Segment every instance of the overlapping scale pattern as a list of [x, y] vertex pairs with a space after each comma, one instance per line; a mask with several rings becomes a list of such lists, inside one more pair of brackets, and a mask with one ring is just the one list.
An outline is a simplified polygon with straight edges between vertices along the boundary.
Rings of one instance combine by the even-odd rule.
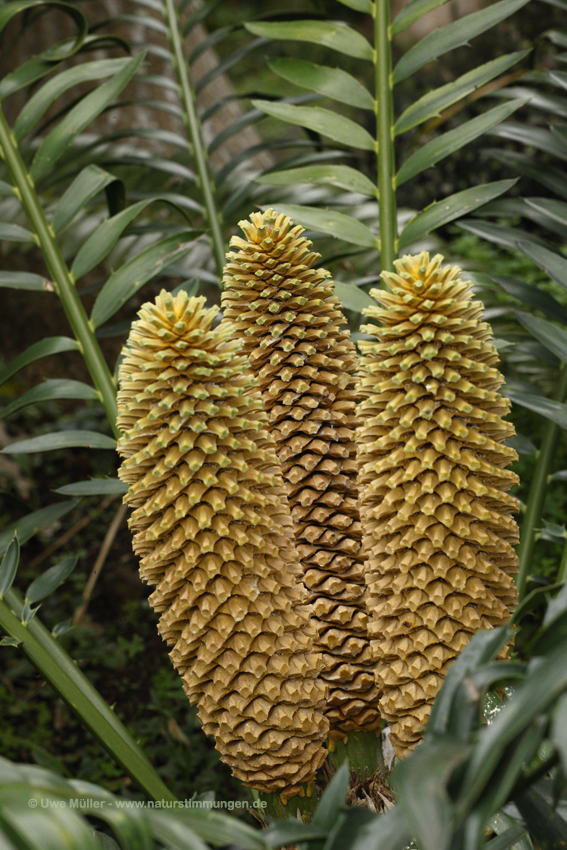
[[222, 300], [225, 320], [234, 323], [235, 333], [244, 340], [244, 348], [260, 387], [286, 482], [298, 549], [304, 570], [303, 580], [311, 603], [323, 664], [321, 675], [330, 687], [326, 712], [334, 737], [353, 731], [376, 729], [381, 721], [377, 709], [378, 695], [368, 637], [364, 598], [365, 588], [356, 482], [355, 413], [354, 383], [357, 357], [329, 271], [313, 268], [320, 255], [310, 251], [312, 245], [287, 216], [268, 210], [240, 223], [245, 238], [233, 237], [227, 259]]
[[229, 328], [212, 327], [217, 308], [203, 309], [204, 299], [161, 293], [155, 303], [144, 305], [132, 329], [119, 374], [119, 453], [124, 457], [119, 477], [130, 486], [126, 500], [133, 509], [130, 524], [143, 580], [156, 587], [149, 600], [160, 616], [159, 627], [192, 704], [197, 704], [204, 730], [214, 737], [222, 758], [244, 783], [264, 791], [277, 791], [286, 798], [303, 790], [324, 760], [328, 724], [323, 714], [325, 689], [318, 677], [319, 658], [313, 651], [314, 633], [297, 579], [299, 564], [285, 488], [256, 380], [247, 371], [247, 362]]
[[477, 629], [505, 624], [518, 598], [512, 576], [517, 570], [517, 557], [513, 547], [519, 539], [514, 515], [519, 503], [507, 493], [518, 477], [506, 467], [518, 457], [504, 442], [516, 432], [504, 419], [511, 403], [497, 392], [503, 384], [490, 326], [482, 321], [483, 304], [472, 300], [471, 285], [461, 279], [458, 267], [442, 267], [443, 258], [425, 253], [396, 261], [396, 273], [382, 274], [391, 292], [376, 290], [371, 293], [381, 306], [366, 309], [367, 317], [380, 323], [361, 328], [378, 340], [361, 342], [361, 367], [358, 390], [360, 486], [360, 507], [364, 533], [371, 636], [382, 694], [379, 707], [391, 726], [391, 737], [399, 755], [403, 755], [419, 741], [434, 698], [449, 665]]

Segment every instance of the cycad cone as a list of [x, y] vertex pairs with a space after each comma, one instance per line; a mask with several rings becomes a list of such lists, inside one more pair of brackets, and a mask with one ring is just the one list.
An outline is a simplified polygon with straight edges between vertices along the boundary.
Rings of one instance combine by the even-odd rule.
[[506, 468], [518, 455], [503, 442], [515, 433], [512, 425], [503, 421], [511, 404], [497, 392], [504, 382], [495, 365], [499, 361], [489, 325], [481, 321], [483, 305], [472, 300], [471, 285], [459, 278], [460, 269], [441, 266], [442, 257], [423, 253], [414, 257], [406, 256], [395, 263], [396, 273], [382, 274], [391, 292], [375, 290], [371, 294], [383, 306], [367, 308], [366, 315], [380, 323], [361, 328], [379, 340], [360, 342], [362, 355], [358, 405], [361, 519], [363, 523], [370, 627], [382, 695], [379, 707], [391, 726], [392, 741], [399, 755], [405, 755], [420, 739], [432, 703], [448, 666], [478, 628], [491, 628], [505, 623], [518, 599], [512, 577], [517, 570], [517, 557], [512, 547], [519, 539], [513, 515], [519, 503], [506, 492], [518, 479]]
[[334, 738], [352, 731], [376, 729], [381, 722], [377, 707], [378, 695], [368, 637], [364, 593], [364, 573], [361, 549], [362, 532], [358, 512], [354, 385], [357, 356], [329, 272], [313, 267], [321, 255], [311, 252], [312, 243], [302, 236], [303, 227], [294, 226], [290, 218], [271, 209], [240, 223], [245, 238], [233, 237], [224, 276], [225, 289], [222, 298], [225, 319], [234, 323], [236, 336], [242, 338], [252, 373], [257, 376], [286, 482], [298, 549], [303, 566], [303, 582], [313, 609], [313, 621], [318, 634], [316, 647], [323, 659], [322, 678], [330, 687], [326, 711]]
[[161, 293], [155, 304], [144, 304], [132, 329], [119, 374], [119, 451], [124, 459], [119, 475], [130, 486], [126, 501], [134, 510], [130, 520], [135, 552], [141, 559], [141, 578], [156, 587], [149, 601], [160, 615], [159, 630], [171, 648], [170, 655], [192, 703], [197, 705], [205, 732], [215, 736], [217, 749], [239, 779], [255, 788], [288, 797], [303, 790], [325, 758], [328, 725], [321, 712], [325, 691], [317, 676], [319, 660], [312, 650], [314, 636], [296, 582], [298, 562], [286, 494], [257, 384], [229, 330], [211, 327], [218, 308], [203, 310], [203, 300]]

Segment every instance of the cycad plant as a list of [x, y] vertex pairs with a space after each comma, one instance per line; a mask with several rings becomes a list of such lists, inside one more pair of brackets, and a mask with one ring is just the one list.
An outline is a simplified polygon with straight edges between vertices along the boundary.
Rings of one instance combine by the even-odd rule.
[[[1, 375], [5, 381], [35, 359], [66, 350], [81, 352], [93, 383], [61, 379], [36, 386], [3, 409], [5, 417], [37, 402], [70, 398], [103, 403], [110, 434], [73, 429], [15, 441], [6, 448], [13, 455], [78, 446], [113, 449], [119, 432], [137, 552], [174, 662], [207, 730], [216, 737], [222, 756], [245, 783], [296, 799], [322, 764], [328, 727], [333, 742], [367, 733], [375, 749], [382, 719], [389, 719], [400, 756], [418, 741], [442, 677], [477, 626], [501, 626], [513, 604], [514, 501], [505, 494], [514, 477], [505, 467], [514, 456], [504, 445], [508, 429], [490, 334], [463, 278], [425, 254], [394, 262], [397, 255], [426, 234], [506, 191], [511, 181], [476, 187], [435, 202], [397, 234], [396, 188], [510, 114], [519, 104], [506, 104], [425, 145], [396, 170], [393, 137], [413, 129], [507, 69], [525, 53], [502, 57], [419, 99], [394, 120], [393, 85], [521, 7], [523, 0], [503, 0], [431, 35], [409, 50], [392, 72], [390, 37], [437, 4], [413, 0], [390, 28], [388, 4], [350, 0], [346, 5], [374, 15], [375, 47], [347, 25], [325, 21], [262, 22], [249, 25], [258, 35], [312, 41], [369, 63], [377, 85], [373, 95], [343, 70], [306, 63], [276, 64], [293, 82], [310, 81], [312, 93], [331, 93], [376, 115], [375, 133], [334, 112], [290, 103], [261, 104], [242, 123], [270, 113], [330, 138], [342, 147], [319, 151], [310, 140], [308, 156], [260, 179], [266, 184], [308, 182], [334, 185], [379, 202], [379, 226], [333, 211], [280, 205], [245, 222], [227, 262], [222, 325], [200, 300], [166, 292], [142, 311], [121, 364], [121, 412], [117, 420], [115, 380], [98, 344], [106, 322], [154, 276], [195, 289], [189, 279], [218, 280], [224, 256], [216, 225], [227, 178], [246, 157], [243, 153], [213, 177], [183, 53], [181, 17], [187, 3], [138, 3], [165, 17], [182, 105], [175, 113], [185, 123], [185, 138], [132, 132], [145, 145], [115, 147], [116, 139], [85, 132], [142, 68], [144, 54], [78, 65], [86, 82], [109, 78], [42, 126], [48, 107], [80, 77], [63, 66], [68, 56], [99, 46], [77, 5], [23, 0], [0, 5], [0, 26], [24, 10], [56, 5], [78, 25], [78, 37], [25, 63], [0, 83], [1, 98], [34, 82], [38, 88], [12, 126], [0, 115], [4, 210], [1, 238], [39, 247], [45, 265], [30, 272], [2, 271], [1, 285], [47, 292], [68, 316], [73, 336], [46, 339], [26, 349]], [[23, 601], [12, 587], [21, 543], [77, 505], [73, 498], [33, 512], [1, 533], [0, 624], [135, 781], [154, 800], [173, 796], [115, 716], [37, 617], [37, 604], [69, 575], [75, 559], [60, 562], [30, 586]], [[386, 310], [370, 309], [378, 341], [367, 342], [358, 379], [355, 354], [332, 282], [303, 234], [285, 215], [290, 208], [296, 221], [365, 251], [375, 268], [391, 273], [392, 293], [376, 293]], [[480, 720], [480, 694], [504, 675], [483, 671], [459, 734], [437, 791], [445, 804], [450, 777]], [[62, 487], [64, 496], [125, 492], [123, 481], [94, 479]], [[469, 770], [466, 802], [450, 813], [456, 829], [481, 795], [475, 764]], [[371, 177], [341, 162], [351, 145], [378, 157]], [[250, 194], [247, 180], [224, 205], [224, 242], [228, 242], [231, 215]], [[350, 307], [372, 302], [365, 291], [337, 280], [335, 289]], [[508, 797], [509, 788], [475, 812], [474, 836]], [[288, 841], [325, 838], [331, 820], [324, 808], [312, 833], [284, 834]], [[487, 663], [510, 639], [508, 630], [493, 631], [495, 637], [475, 659]], [[523, 759], [534, 756], [534, 736], [513, 761], [517, 781]], [[400, 848], [410, 839], [397, 811], [386, 823], [396, 823]], [[171, 143], [176, 153], [159, 160], [151, 141]], [[166, 201], [172, 217], [150, 214], [150, 200]], [[156, 193], [147, 174], [175, 175]], [[117, 244], [123, 235], [138, 237], [133, 255]], [[215, 259], [199, 260], [204, 230]], [[368, 746], [357, 766], [362, 769], [376, 758]], [[433, 727], [447, 733], [442, 704]], [[89, 316], [83, 296], [98, 292]], [[125, 188], [136, 203], [120, 208]]]

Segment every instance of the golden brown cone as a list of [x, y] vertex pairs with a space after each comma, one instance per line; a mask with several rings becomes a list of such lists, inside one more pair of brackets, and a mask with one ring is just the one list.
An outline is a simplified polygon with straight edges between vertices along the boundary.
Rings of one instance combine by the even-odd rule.
[[357, 357], [329, 271], [312, 268], [320, 255], [310, 251], [312, 245], [288, 216], [269, 210], [239, 223], [245, 236], [231, 239], [232, 252], [227, 255], [222, 300], [225, 320], [234, 323], [236, 334], [243, 339], [253, 374], [257, 376], [286, 481], [296, 539], [304, 570], [303, 581], [313, 606], [313, 619], [323, 660], [322, 677], [330, 688], [326, 712], [334, 737], [353, 731], [376, 729], [381, 722], [377, 707], [378, 694], [368, 638], [360, 523], [357, 505], [354, 378]]
[[313, 649], [314, 633], [297, 579], [299, 562], [282, 475], [256, 380], [247, 371], [247, 361], [228, 329], [211, 326], [218, 309], [203, 310], [204, 299], [162, 292], [155, 303], [144, 304], [132, 329], [119, 374], [118, 426], [123, 435], [117, 448], [124, 459], [118, 475], [130, 486], [126, 501], [134, 509], [129, 522], [143, 580], [156, 587], [149, 600], [160, 616], [159, 628], [191, 703], [197, 705], [205, 732], [215, 736], [217, 748], [237, 778], [259, 790], [293, 796], [312, 780], [324, 759], [328, 725], [322, 713], [325, 689], [318, 677], [319, 660]]
[[392, 743], [400, 756], [405, 754], [420, 740], [431, 706], [448, 666], [478, 628], [490, 628], [506, 623], [518, 599], [512, 576], [517, 570], [517, 557], [513, 547], [518, 541], [518, 530], [513, 515], [519, 503], [506, 492], [519, 479], [507, 467], [518, 455], [503, 443], [516, 432], [504, 419], [511, 403], [497, 392], [503, 383], [489, 325], [482, 321], [483, 304], [472, 300], [471, 285], [460, 278], [460, 269], [442, 266], [443, 257], [422, 253], [415, 257], [407, 256], [395, 262], [396, 273], [382, 273], [391, 292], [375, 290], [371, 293], [383, 308], [369, 307], [364, 313], [382, 325], [370, 324], [360, 329], [379, 340], [359, 343], [362, 354], [358, 393], [360, 488], [360, 509], [364, 532], [370, 623], [379, 686], [384, 690], [379, 705], [391, 728]]

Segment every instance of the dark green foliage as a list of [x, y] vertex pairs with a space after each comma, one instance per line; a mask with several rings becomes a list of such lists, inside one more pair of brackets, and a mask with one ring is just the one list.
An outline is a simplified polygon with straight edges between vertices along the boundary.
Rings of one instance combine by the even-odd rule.
[[[190, 808], [155, 815], [152, 807], [124, 810], [130, 829], [137, 823], [150, 847], [168, 846], [165, 837], [178, 829], [178, 848], [198, 846], [188, 828], [214, 847], [229, 839], [243, 848], [275, 848], [297, 842], [310, 850], [403, 850], [414, 838], [422, 850], [504, 850], [526, 838], [526, 826], [540, 847], [559, 847], [567, 831], [567, 800], [562, 773], [567, 767], [566, 709], [567, 677], [564, 659], [567, 648], [567, 592], [564, 587], [547, 605], [530, 611], [537, 614], [528, 661], [493, 661], [495, 655], [511, 634], [506, 627], [478, 633], [454, 664], [435, 702], [423, 744], [394, 770], [393, 779], [399, 803], [385, 815], [376, 815], [363, 808], [347, 809], [348, 771], [345, 764], [339, 769], [324, 792], [309, 824], [294, 819], [272, 823], [261, 834], [216, 813]], [[5, 761], [0, 769], [0, 835], [10, 835], [10, 826], [20, 822], [28, 798], [69, 800], [74, 795], [113, 800], [106, 790], [73, 781], [65, 781], [37, 768], [12, 767]], [[482, 723], [486, 692], [506, 683], [509, 695], [487, 726]], [[55, 805], [44, 812], [44, 818], [70, 818], [68, 829], [75, 827], [69, 805], [57, 809]], [[88, 812], [107, 819], [110, 828], [116, 831], [109, 812]], [[15, 805], [15, 819], [6, 821], [7, 804]], [[484, 841], [486, 824], [492, 826], [494, 837]], [[139, 846], [123, 835], [125, 850]], [[25, 848], [40, 846], [28, 838]], [[65, 847], [81, 847], [78, 840]], [[502, 805], [509, 814], [497, 814]]]
[[[87, 622], [64, 633], [59, 642], [71, 656], [80, 660], [81, 669], [118, 714], [176, 796], [183, 798], [188, 794], [217, 790], [226, 799], [243, 795], [200, 730], [200, 725], [183, 692], [179, 678], [169, 665], [131, 555], [129, 534], [123, 524], [88, 609]], [[38, 681], [33, 667], [13, 650], [4, 665], [5, 684], [0, 691], [3, 718], [13, 718], [0, 729], [0, 754], [18, 761], [30, 761], [96, 782], [130, 796], [137, 793], [124, 773], [88, 734], [74, 714], [65, 707], [51, 688]], [[77, 569], [55, 593], [51, 593], [41, 604], [41, 619], [51, 627], [68, 624], [80, 604], [86, 578], [83, 567]], [[116, 500], [101, 511], [91, 502], [89, 523], [73, 537], [72, 548], [80, 557], [81, 564], [94, 563], [107, 526], [118, 508]], [[23, 587], [46, 569], [44, 565], [28, 570], [24, 565], [18, 575], [18, 586]], [[26, 545], [27, 558], [31, 561], [41, 554], [43, 545], [39, 540]], [[70, 515], [70, 527], [78, 524], [86, 511], [84, 506]], [[12, 559], [8, 551], [0, 575]], [[51, 561], [69, 560], [53, 556]]]
[[[547, 421], [538, 446], [539, 452], [525, 509], [524, 521], [521, 530], [519, 591], [522, 598], [527, 586], [528, 576], [534, 572], [535, 542], [538, 536], [564, 545], [566, 539], [561, 494], [553, 510], [559, 521], [541, 518], [551, 473], [562, 471], [555, 464], [567, 421], [567, 317], [565, 313], [567, 282], [567, 262], [563, 254], [567, 236], [566, 191], [561, 175], [567, 152], [561, 121], [567, 113], [565, 72], [558, 70], [537, 70], [525, 76], [521, 87], [504, 89], [499, 96], [513, 99], [529, 97], [530, 119], [524, 122], [508, 121], [493, 130], [494, 134], [512, 143], [510, 150], [491, 150], [492, 156], [517, 170], [525, 178], [523, 182], [538, 196], [496, 201], [481, 209], [481, 217], [461, 223], [462, 228], [514, 252], [513, 264], [521, 254], [547, 278], [547, 285], [533, 275], [501, 279], [488, 269], [488, 283], [519, 299], [523, 309], [504, 309], [507, 326], [503, 332], [514, 345], [511, 354], [505, 350], [502, 355], [509, 364], [508, 394], [513, 402], [546, 417]], [[566, 36], [565, 31], [556, 30], [547, 34], [553, 43], [562, 44]], [[564, 548], [558, 575], [562, 581], [566, 576], [567, 562]], [[539, 288], [533, 291], [526, 284]]]

